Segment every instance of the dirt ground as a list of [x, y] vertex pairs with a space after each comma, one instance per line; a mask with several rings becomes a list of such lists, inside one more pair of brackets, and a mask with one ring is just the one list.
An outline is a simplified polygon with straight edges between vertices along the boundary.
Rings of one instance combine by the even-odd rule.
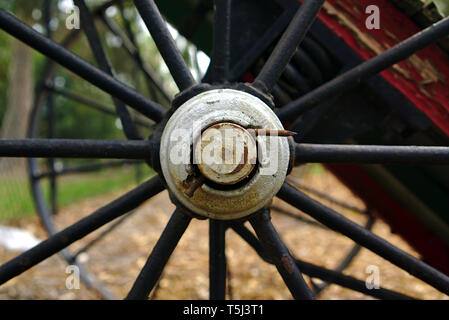
[[[145, 203], [120, 225], [81, 257], [87, 267], [102, 283], [120, 299], [126, 295], [168, 220], [174, 208], [168, 198], [166, 191]], [[184, 235], [164, 271], [157, 290], [154, 294], [154, 299], [208, 299], [208, 221], [194, 220]], [[249, 246], [245, 243], [232, 230], [228, 230], [226, 236], [227, 244], [226, 251], [230, 275], [228, 298], [237, 299], [291, 299], [290, 295], [274, 267], [263, 262]], [[352, 246], [352, 241], [331, 231], [301, 222], [273, 211], [273, 223], [289, 248], [297, 258], [329, 268], [335, 268]], [[99, 295], [88, 289], [82, 282], [80, 289], [70, 290], [66, 288], [66, 263], [58, 256], [54, 256], [0, 287], [0, 299], [99, 299]], [[367, 250], [364, 248], [345, 272], [364, 281], [368, 276], [365, 269], [371, 265], [378, 266], [380, 273], [380, 285], [420, 299], [448, 299], [444, 295]], [[315, 188], [355, 206], [363, 208], [363, 203], [329, 173], [315, 173], [311, 170], [307, 170], [301, 174], [301, 183]], [[86, 200], [63, 209], [57, 217], [59, 227], [66, 226], [120, 195], [117, 193]], [[373, 299], [365, 295], [332, 284], [317, 298], [324, 299]], [[373, 232], [415, 256], [419, 256], [402, 239], [391, 233], [388, 226], [381, 221], [376, 221]], [[45, 231], [41, 228], [37, 218], [33, 218], [9, 223], [28, 230], [40, 238], [45, 238]], [[364, 224], [366, 217], [326, 203], [357, 223]], [[17, 255], [0, 247], [0, 264]], [[303, 214], [276, 198], [273, 204], [298, 214]], [[70, 247], [74, 251], [99, 234], [95, 233]]]

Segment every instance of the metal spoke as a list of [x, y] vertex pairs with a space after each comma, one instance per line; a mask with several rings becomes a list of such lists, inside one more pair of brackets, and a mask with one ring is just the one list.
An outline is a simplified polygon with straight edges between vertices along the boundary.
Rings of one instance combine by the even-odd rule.
[[210, 296], [210, 300], [225, 300], [226, 296], [226, 279], [227, 271], [225, 249], [225, 234], [227, 227], [226, 222], [211, 219], [209, 226], [209, 255], [210, 259], [209, 264]]
[[60, 176], [72, 174], [85, 173], [89, 173], [108, 168], [112, 168], [121, 167], [127, 165], [138, 165], [144, 162], [141, 160], [123, 160], [121, 161], [115, 161], [87, 164], [71, 167], [61, 169], [63, 170], [58, 170], [40, 173], [33, 176], [33, 179], [37, 179], [36, 180], [44, 178], [49, 177], [53, 174], [56, 176]]
[[143, 300], [148, 298], [148, 296], [158, 280], [166, 264], [188, 226], [191, 220], [191, 218], [176, 208], [173, 214], [163, 232], [152, 251], [145, 264], [134, 283], [126, 299], [129, 300]]
[[277, 111], [278, 116], [282, 122], [290, 121], [324, 101], [332, 97], [352, 88], [368, 78], [384, 70], [405, 59], [418, 51], [435, 42], [439, 39], [449, 34], [449, 17], [448, 17], [422, 31], [371, 59], [348, 71], [301, 97], [289, 103]]
[[[65, 89], [56, 87], [51, 84], [46, 84], [44, 88], [57, 94], [74, 101], [79, 102], [86, 106], [90, 107], [94, 109], [112, 116], [117, 116], [116, 112], [112, 109], [102, 104], [78, 94]], [[134, 117], [133, 122], [137, 125], [147, 128], [153, 128], [154, 124], [151, 123], [144, 118]]]
[[0, 10], [0, 28], [36, 50], [57, 62], [72, 72], [106, 92], [119, 99], [131, 107], [158, 123], [162, 118], [166, 111], [163, 107], [149, 100], [131, 88], [90, 64], [62, 46], [42, 35], [10, 14], [3, 10]]
[[158, 177], [154, 177], [143, 184], [103, 207], [69, 227], [59, 232], [37, 245], [31, 249], [26, 251], [20, 255], [4, 264], [0, 268], [0, 285], [34, 266], [78, 240], [118, 217], [136, 208], [145, 201], [163, 190], [164, 188]]
[[325, 0], [305, 0], [299, 8], [271, 55], [254, 82], [254, 86], [266, 92], [270, 93], [277, 81], [284, 71], [287, 65], [305, 36], [316, 17]]
[[[301, 271], [311, 277], [317, 278], [327, 282], [336, 284], [349, 289], [360, 292], [379, 299], [402, 300], [409, 300], [415, 298], [383, 288], [372, 290], [367, 289], [365, 282], [344, 274], [318, 266], [296, 259], [295, 258], [295, 263]], [[255, 237], [253, 233], [242, 224], [234, 221], [231, 226], [234, 231], [248, 244], [252, 247], [263, 260], [268, 263], [273, 264], [273, 262], [267, 255], [259, 240]]]
[[[95, 26], [94, 21], [84, 0], [74, 0], [80, 11], [80, 16], [82, 27], [87, 38], [92, 52], [100, 69], [112, 77], [114, 77], [112, 68], [108, 60], [99, 35]], [[137, 129], [132, 122], [131, 116], [124, 103], [118, 99], [112, 97], [115, 109], [121, 121], [124, 132], [128, 139], [135, 140], [142, 139]]]
[[[339, 264], [335, 270], [335, 272], [339, 272], [339, 273], [343, 272], [346, 268], [348, 268], [351, 263], [359, 253], [363, 247], [356, 243], [345, 257]], [[316, 296], [321, 292], [327, 288], [330, 284], [329, 282], [325, 282], [318, 285], [314, 285], [314, 292], [315, 296]], [[373, 215], [369, 215], [368, 219], [364, 227], [367, 230], [371, 230], [374, 224], [375, 220], [375, 219]]]
[[[54, 215], [57, 211], [57, 185], [55, 173], [54, 162], [54, 158], [50, 158], [46, 161], [50, 172], [50, 198], [51, 210]], [[51, 139], [55, 137], [55, 120], [54, 99], [53, 95], [49, 94], [47, 98], [47, 113], [48, 133], [47, 138]], [[52, 39], [52, 31], [50, 26], [52, 15], [52, 0], [44, 0], [44, 6], [43, 13], [46, 30], [46, 34], [48, 38]]]
[[231, 5], [231, 0], [214, 0], [214, 21], [212, 59], [211, 57], [210, 71], [208, 70], [211, 74], [207, 74], [205, 77], [208, 81], [222, 83], [228, 80], [230, 69], [230, 51]]
[[152, 142], [132, 140], [133, 141], [109, 140], [94, 140], [72, 139], [0, 139], [0, 157], [15, 157], [70, 158], [101, 158], [124, 159], [147, 159], [153, 154], [158, 151], [158, 146]]
[[153, 0], [134, 0], [134, 3], [149, 31], [172, 76], [180, 91], [184, 90], [195, 85], [196, 83], [192, 75], [174, 41], [170, 33], [166, 24]]
[[329, 283], [335, 284], [379, 299], [392, 300], [415, 300], [415, 298], [387, 289], [381, 287], [377, 289], [372, 290], [368, 289], [365, 282], [357, 279], [350, 276], [345, 275], [340, 272], [332, 270], [327, 269], [323, 267], [318, 266], [299, 260], [295, 260], [296, 264], [303, 272], [309, 276], [314, 278], [318, 278]]
[[332, 229], [343, 234], [368, 249], [420, 279], [446, 294], [449, 294], [449, 277], [430, 266], [407, 253], [392, 245], [388, 242], [329, 208], [314, 200], [309, 197], [288, 184], [284, 183], [277, 196], [283, 200], [301, 210], [320, 222]]
[[285, 181], [289, 183], [291, 185], [298, 189], [298, 188], [303, 190], [316, 196], [330, 203], [338, 206], [345, 209], [355, 212], [356, 213], [363, 214], [365, 215], [370, 213], [367, 209], [363, 209], [347, 204], [347, 203], [332, 197], [331, 197], [326, 193], [317, 190], [308, 186], [303, 185], [291, 176], [287, 176]]
[[168, 102], [172, 101], [170, 97], [163, 87], [162, 82], [156, 72], [147, 64], [145, 62], [139, 52], [137, 44], [128, 21], [122, 12], [124, 11], [121, 9], [121, 14], [125, 24], [126, 34], [122, 31], [118, 25], [114, 20], [109, 18], [104, 14], [102, 16], [102, 20], [105, 24], [114, 34], [116, 36], [121, 39], [122, 42], [127, 53], [132, 57], [147, 79], [148, 81], [149, 79], [148, 86], [151, 93], [153, 89], [149, 84], [153, 84], [158, 90], [161, 94], [161, 96]]
[[268, 255], [270, 256], [282, 278], [295, 299], [303, 299], [310, 300], [314, 298], [300, 271], [297, 267], [292, 256], [280, 238], [274, 227], [271, 223], [271, 218], [268, 209], [264, 209], [250, 217], [249, 221], [254, 229]]
[[296, 214], [277, 206], [270, 206], [269, 208], [273, 211], [294, 219], [306, 224], [316, 227], [328, 230], [328, 228], [320, 223], [317, 222], [311, 219], [305, 218], [300, 215]]
[[113, 231], [130, 217], [137, 211], [133, 210], [115, 221], [106, 229], [100, 233], [97, 237], [93, 239], [81, 248], [76, 251], [77, 252], [73, 254], [73, 260], [76, 261], [77, 257], [82, 254], [86, 252], [103, 239], [109, 234]]
[[373, 164], [380, 163], [419, 164], [449, 164], [449, 147], [411, 146], [387, 146], [365, 145], [344, 145], [322, 144], [295, 144], [295, 165], [299, 165], [303, 163], [369, 163]]

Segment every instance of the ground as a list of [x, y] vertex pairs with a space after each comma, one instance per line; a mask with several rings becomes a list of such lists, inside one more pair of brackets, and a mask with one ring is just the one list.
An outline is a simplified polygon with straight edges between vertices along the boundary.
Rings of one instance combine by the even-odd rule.
[[[82, 257], [89, 269], [119, 298], [126, 295], [168, 220], [174, 207], [169, 200], [166, 191], [146, 202], [117, 228]], [[171, 258], [161, 278], [158, 289], [152, 296], [156, 299], [208, 299], [208, 221], [193, 220]], [[237, 299], [292, 299], [275, 268], [263, 262], [250, 247], [239, 238], [232, 230], [227, 230], [227, 246], [226, 251], [230, 275], [228, 298]], [[273, 223], [292, 252], [297, 258], [333, 269], [341, 260], [354, 243], [350, 240], [333, 232], [292, 219], [273, 211]], [[80, 290], [67, 290], [66, 285], [66, 265], [59, 256], [54, 256], [0, 287], [0, 299], [99, 299], [98, 295], [85, 287], [81, 282]], [[448, 299], [444, 295], [367, 250], [363, 249], [345, 273], [365, 281], [368, 276], [365, 269], [372, 264], [380, 268], [380, 285], [420, 299]], [[294, 172], [295, 176], [304, 184], [314, 187], [330, 195], [362, 208], [363, 204], [331, 174], [313, 166], [311, 169]], [[123, 190], [92, 198], [68, 206], [57, 216], [58, 224], [62, 226], [73, 222], [123, 193]], [[332, 284], [318, 298], [323, 299], [372, 299], [367, 296]], [[418, 256], [401, 238], [391, 233], [389, 227], [381, 221], [377, 221], [373, 228], [373, 232], [413, 255]], [[10, 222], [9, 224], [23, 227], [41, 238], [45, 238], [45, 232], [40, 226], [37, 218], [28, 218]], [[358, 223], [363, 224], [366, 218], [360, 215], [329, 204], [332, 207]], [[18, 254], [0, 248], [0, 264]], [[275, 199], [273, 204], [287, 209], [299, 215], [305, 215], [290, 207], [279, 199]], [[78, 248], [93, 236], [73, 245], [72, 249]]]

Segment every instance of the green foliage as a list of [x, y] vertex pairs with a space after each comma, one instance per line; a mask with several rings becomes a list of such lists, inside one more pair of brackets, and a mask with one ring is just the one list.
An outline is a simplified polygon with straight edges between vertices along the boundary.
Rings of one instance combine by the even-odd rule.
[[[67, 176], [59, 180], [58, 187], [58, 203], [61, 208], [86, 198], [123, 190], [124, 189], [136, 185], [135, 168], [126, 167], [119, 169], [106, 169], [93, 174], [89, 174], [74, 176]], [[28, 191], [29, 187], [29, 181], [25, 178], [19, 178], [12, 176], [6, 178], [4, 176], [0, 182], [0, 223], [12, 219], [30, 216], [34, 213], [35, 207], [31, 195]], [[142, 165], [142, 175], [145, 180], [155, 173], [145, 165]], [[49, 184], [47, 179], [42, 185], [44, 195], [46, 199], [49, 199]]]
[[444, 17], [448, 17], [449, 15], [449, 0], [428, 0], [425, 2], [425, 6], [430, 5], [428, 4], [434, 3], [439, 13]]

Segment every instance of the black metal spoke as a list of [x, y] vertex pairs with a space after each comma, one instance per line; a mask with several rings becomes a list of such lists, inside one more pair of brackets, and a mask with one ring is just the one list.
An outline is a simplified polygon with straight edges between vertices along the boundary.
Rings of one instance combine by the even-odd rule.
[[298, 47], [302, 41], [316, 17], [325, 0], [305, 0], [299, 8], [271, 55], [254, 82], [254, 86], [266, 92], [271, 92], [271, 91], [293, 56]]
[[[94, 109], [112, 116], [117, 116], [116, 112], [112, 109], [94, 100], [92, 100], [83, 96], [65, 89], [56, 87], [52, 84], [46, 84], [45, 89], [55, 93], [71, 100], [82, 103], [84, 105]], [[143, 118], [138, 117], [134, 117], [133, 121], [135, 124], [145, 128], [153, 128], [154, 124]]]
[[295, 165], [306, 163], [369, 163], [373, 164], [378, 163], [418, 164], [449, 164], [449, 147], [411, 146], [387, 146], [365, 145], [344, 145], [322, 144], [295, 144]]
[[444, 293], [449, 295], [449, 277], [423, 262], [407, 253], [392, 245], [388, 242], [329, 208], [314, 200], [309, 197], [288, 184], [284, 183], [277, 196], [283, 200], [299, 209], [330, 228], [350, 238], [359, 244], [375, 253], [418, 278], [429, 284]]
[[415, 298], [387, 289], [381, 287], [377, 289], [368, 289], [365, 282], [343, 274], [337, 271], [331, 270], [299, 260], [295, 260], [296, 264], [304, 273], [311, 277], [320, 279], [329, 283], [332, 283], [379, 299], [390, 300], [415, 300]]
[[25, 157], [48, 158], [100, 158], [123, 159], [147, 159], [156, 152], [158, 153], [158, 146], [152, 142], [132, 140], [131, 141], [113, 140], [93, 140], [71, 139], [0, 139], [0, 157]]
[[328, 228], [320, 223], [308, 218], [305, 218], [297, 214], [290, 212], [290, 211], [277, 206], [270, 206], [269, 208], [273, 211], [294, 219], [306, 224], [316, 227], [328, 230]]
[[214, 0], [214, 27], [212, 56], [210, 66], [210, 76], [208, 73], [205, 77], [208, 81], [213, 82], [222, 83], [228, 80], [230, 69], [230, 50], [231, 6], [231, 0]]
[[131, 88], [90, 64], [78, 56], [41, 34], [22, 22], [12, 15], [3, 10], [0, 10], [0, 28], [31, 47], [55, 61], [82, 78], [115, 97], [119, 99], [142, 114], [157, 122], [161, 120], [166, 111], [163, 107], [149, 100]]
[[300, 271], [297, 267], [293, 258], [276, 231], [270, 220], [271, 220], [270, 214], [268, 209], [264, 209], [251, 216], [249, 220], [265, 250], [270, 257], [291, 293], [295, 299], [303, 299], [310, 300], [314, 298]]
[[[47, 161], [47, 165], [49, 169], [50, 185], [50, 201], [52, 213], [56, 215], [57, 209], [57, 184], [54, 165], [54, 159], [50, 157]], [[48, 131], [47, 138], [51, 139], [55, 137], [55, 121], [54, 98], [50, 93], [47, 97], [47, 117]], [[48, 38], [52, 38], [51, 22], [52, 14], [52, 0], [45, 0], [44, 3], [43, 16], [46, 29], [46, 34]]]
[[157, 282], [166, 264], [188, 226], [191, 220], [191, 218], [176, 208], [162, 234], [156, 244], [133, 285], [126, 299], [129, 300], [146, 300], [151, 291]]
[[69, 227], [59, 232], [27, 251], [4, 264], [0, 268], [0, 285], [34, 266], [78, 240], [118, 217], [136, 208], [145, 201], [163, 190], [164, 188], [158, 177], [154, 177], [143, 184], [103, 207]]
[[77, 166], [70, 167], [64, 168], [60, 170], [54, 170], [54, 172], [49, 171], [37, 174], [33, 176], [33, 179], [40, 179], [50, 177], [53, 175], [57, 177], [72, 174], [86, 173], [95, 172], [103, 169], [120, 167], [128, 165], [138, 165], [144, 163], [142, 160], [123, 160], [121, 161], [112, 161], [96, 163], [85, 164]]
[[147, 79], [148, 80], [148, 88], [150, 92], [153, 92], [153, 87], [149, 84], [151, 84], [160, 92], [162, 97], [168, 102], [172, 101], [170, 97], [163, 87], [161, 80], [155, 71], [147, 64], [145, 62], [139, 52], [138, 47], [131, 29], [129, 22], [124, 15], [121, 8], [122, 15], [121, 13], [125, 25], [126, 33], [122, 31], [118, 25], [114, 20], [109, 18], [104, 14], [102, 15], [102, 19], [105, 24], [110, 30], [116, 36], [121, 39], [122, 42], [126, 51], [134, 60], [137, 65], [141, 70]]
[[[347, 268], [348, 268], [357, 255], [358, 255], [362, 248], [358, 243], [357, 243], [353, 245], [353, 246], [345, 257], [339, 264], [335, 270], [335, 272], [341, 273], [342, 272]], [[320, 292], [321, 292], [327, 288], [330, 284], [329, 282], [324, 282], [318, 285], [314, 284], [314, 293], [316, 297]], [[371, 230], [374, 224], [375, 220], [375, 219], [373, 215], [369, 215], [368, 219], [364, 227], [367, 230]]]
[[169, 31], [165, 21], [162, 17], [156, 5], [153, 0], [134, 0], [134, 3], [147, 27], [172, 76], [180, 91], [184, 90], [197, 84], [192, 75], [174, 41]]
[[345, 209], [361, 214], [365, 214], [363, 215], [369, 214], [368, 210], [357, 207], [347, 204], [347, 203], [332, 197], [325, 193], [308, 186], [306, 186], [302, 184], [295, 179], [290, 176], [288, 176], [285, 181], [289, 183], [291, 185], [297, 188], [301, 189], [322, 199], [328, 202], [338, 206]]
[[[360, 292], [379, 299], [402, 300], [409, 300], [415, 298], [383, 288], [372, 290], [367, 289], [365, 282], [339, 272], [327, 269], [323, 267], [314, 265], [297, 259], [295, 259], [295, 263], [302, 272], [310, 277], [317, 278], [327, 282], [336, 284], [349, 289]], [[231, 227], [246, 243], [250, 245], [263, 260], [268, 263], [273, 264], [273, 262], [266, 253], [260, 242], [250, 230], [241, 223], [237, 222], [232, 222]]]
[[[84, 0], [74, 0], [80, 11], [80, 16], [82, 27], [87, 38], [92, 52], [100, 69], [112, 77], [114, 77], [112, 68], [108, 60], [99, 35], [95, 26], [94, 21]], [[115, 109], [121, 121], [124, 132], [128, 139], [135, 140], [143, 139], [142, 138], [132, 121], [131, 116], [124, 103], [118, 99], [112, 96]]]
[[286, 105], [277, 111], [278, 116], [282, 122], [290, 121], [324, 101], [332, 97], [352, 88], [368, 78], [384, 70], [405, 59], [418, 51], [435, 42], [439, 39], [449, 34], [449, 17], [442, 20], [373, 58], [346, 72], [312, 91]]
[[79, 255], [86, 252], [92, 248], [92, 247], [98, 243], [113, 231], [119, 226], [132, 216], [136, 211], [134, 210], [121, 217], [115, 221], [106, 229], [100, 233], [97, 237], [93, 239], [81, 248], [76, 251], [77, 252], [73, 254], [73, 260], [75, 261]]
[[210, 300], [225, 300], [226, 296], [226, 282], [227, 270], [225, 250], [225, 235], [227, 227], [226, 222], [211, 219], [209, 226], [209, 255], [210, 259], [209, 264], [210, 296]]

